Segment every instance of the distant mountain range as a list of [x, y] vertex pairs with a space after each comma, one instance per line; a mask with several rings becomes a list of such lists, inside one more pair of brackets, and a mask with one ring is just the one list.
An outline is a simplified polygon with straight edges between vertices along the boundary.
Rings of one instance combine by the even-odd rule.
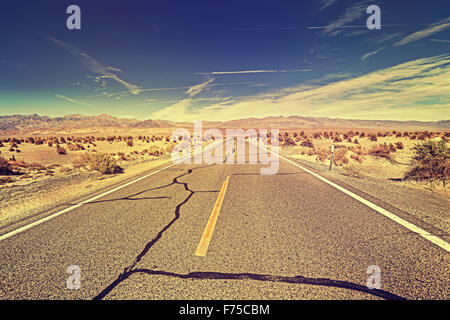
[[[203, 121], [203, 127], [229, 128], [272, 128], [287, 129], [294, 128], [299, 129], [322, 128], [326, 127], [335, 128], [363, 128], [424, 129], [441, 129], [445, 130], [450, 129], [450, 120], [446, 120], [434, 122], [408, 121], [368, 120], [336, 119], [321, 117], [312, 117], [294, 116], [286, 117], [278, 116], [280, 117], [250, 118], [222, 122], [216, 121]], [[37, 129], [67, 129], [90, 128], [158, 128], [191, 127], [193, 123], [183, 122], [174, 122], [163, 120], [143, 120], [119, 118], [105, 114], [101, 114], [96, 116], [74, 115], [68, 115], [61, 117], [51, 117], [34, 114], [32, 115], [12, 115], [0, 116], [0, 131], [9, 132], [27, 131]]]

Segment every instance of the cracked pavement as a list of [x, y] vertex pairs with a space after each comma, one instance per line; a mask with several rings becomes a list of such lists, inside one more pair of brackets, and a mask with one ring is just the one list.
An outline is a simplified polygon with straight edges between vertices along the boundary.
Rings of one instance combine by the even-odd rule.
[[[0, 299], [449, 299], [449, 253], [415, 234], [285, 161], [281, 160], [279, 174], [264, 177], [259, 174], [261, 165], [236, 164], [196, 165], [179, 164], [0, 242]], [[229, 184], [206, 257], [199, 257], [194, 254], [223, 182], [229, 176]], [[81, 267], [81, 290], [66, 289], [67, 268], [70, 264]], [[371, 265], [380, 266], [382, 286], [380, 290], [366, 288], [367, 268]]]

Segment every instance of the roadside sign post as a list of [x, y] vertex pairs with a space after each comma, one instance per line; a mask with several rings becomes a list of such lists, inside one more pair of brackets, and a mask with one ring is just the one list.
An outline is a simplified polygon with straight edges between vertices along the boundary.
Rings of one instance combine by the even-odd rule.
[[332, 144], [331, 149], [330, 164], [329, 168], [330, 172], [332, 170], [333, 158], [334, 148], [334, 144]]

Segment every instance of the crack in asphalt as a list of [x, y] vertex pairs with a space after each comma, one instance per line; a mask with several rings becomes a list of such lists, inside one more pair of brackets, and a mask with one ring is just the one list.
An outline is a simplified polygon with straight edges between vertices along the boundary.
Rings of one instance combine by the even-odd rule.
[[[138, 195], [148, 191], [166, 188], [176, 184], [183, 185], [185, 190], [189, 192], [189, 195], [180, 203], [176, 207], [174, 213], [174, 218], [165, 226], [159, 231], [155, 238], [146, 244], [144, 248], [137, 256], [132, 264], [124, 269], [124, 271], [120, 274], [116, 280], [103, 290], [97, 296], [92, 299], [99, 300], [106, 296], [110, 292], [120, 283], [128, 278], [133, 271], [136, 266], [141, 260], [148, 252], [154, 244], [155, 245], [159, 240], [162, 236], [180, 217], [180, 210], [182, 206], [188, 202], [195, 193], [216, 193], [220, 191], [197, 191], [191, 190], [186, 182], [181, 182], [177, 180], [181, 178], [190, 174], [195, 170], [203, 168], [210, 167], [211, 166], [205, 166], [194, 168], [188, 169], [188, 171], [174, 178], [173, 178], [172, 182], [166, 185], [153, 188], [131, 195], [125, 198], [134, 197]], [[124, 198], [116, 199], [117, 200], [124, 199]]]
[[238, 280], [236, 281], [248, 280], [283, 283], [312, 285], [347, 289], [365, 293], [385, 299], [392, 300], [406, 300], [405, 298], [381, 289], [371, 289], [365, 286], [347, 281], [328, 279], [330, 278], [312, 278], [299, 275], [290, 277], [277, 275], [248, 273], [232, 273], [210, 272], [191, 272], [187, 274], [182, 274], [158, 270], [144, 269], [135, 269], [136, 266], [152, 247], [160, 240], [162, 236], [180, 217], [180, 211], [182, 206], [188, 202], [195, 193], [200, 192], [219, 192], [217, 191], [194, 191], [189, 188], [188, 183], [177, 181], [181, 178], [192, 173], [194, 170], [204, 168], [210, 166], [191, 168], [186, 172], [174, 178], [172, 183], [162, 186], [145, 190], [127, 197], [128, 199], [145, 192], [165, 188], [177, 184], [183, 185], [185, 190], [190, 194], [180, 203], [176, 206], [174, 218], [162, 229], [158, 232], [157, 236], [147, 243], [143, 250], [137, 256], [132, 264], [124, 269], [124, 271], [109, 285], [93, 298], [93, 300], [101, 300], [106, 296], [120, 284], [134, 274], [139, 273], [164, 276], [182, 279], [213, 280]]
[[366, 286], [346, 281], [329, 279], [327, 278], [311, 278], [298, 275], [293, 277], [266, 274], [244, 273], [232, 273], [210, 272], [193, 272], [186, 274], [181, 274], [157, 270], [145, 269], [134, 269], [128, 276], [128, 277], [135, 273], [143, 273], [153, 275], [160, 275], [183, 279], [216, 280], [250, 280], [272, 282], [278, 282], [296, 284], [302, 284], [341, 288], [348, 289], [370, 294], [384, 299], [393, 300], [407, 300], [402, 297], [381, 289], [370, 289]]

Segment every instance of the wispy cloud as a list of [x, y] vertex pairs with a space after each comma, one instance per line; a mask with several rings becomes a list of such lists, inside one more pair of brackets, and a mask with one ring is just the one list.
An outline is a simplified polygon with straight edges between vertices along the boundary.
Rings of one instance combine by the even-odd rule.
[[450, 40], [442, 39], [429, 39], [429, 41], [441, 43], [450, 43]]
[[121, 69], [113, 67], [108, 66], [107, 69], [111, 71], [117, 72], [121, 72], [122, 74], [123, 71]]
[[204, 90], [209, 84], [215, 80], [215, 78], [211, 78], [205, 82], [195, 85], [189, 88], [186, 92], [186, 94], [192, 97], [198, 94]]
[[450, 54], [419, 59], [357, 77], [350, 78], [320, 86], [302, 86], [283, 89], [241, 99], [233, 99], [200, 107], [192, 99], [186, 99], [155, 112], [152, 117], [172, 120], [189, 121], [198, 119], [213, 120], [228, 120], [249, 117], [264, 117], [274, 115], [290, 116], [294, 115], [334, 117], [364, 119], [419, 120], [444, 120], [450, 113]]
[[292, 70], [253, 70], [233, 71], [219, 71], [204, 73], [197, 73], [195, 74], [204, 75], [218, 75], [237, 74], [244, 74], [265, 73], [279, 73], [300, 72], [304, 72], [311, 71], [311, 69], [294, 69]]
[[378, 49], [371, 52], [365, 54], [361, 57], [361, 61], [365, 61], [368, 58], [372, 56], [377, 54], [386, 48], [387, 47], [382, 47]]
[[92, 106], [91, 105], [85, 102], [81, 101], [71, 98], [68, 97], [63, 95], [58, 94], [54, 95], [58, 98], [59, 98], [71, 103], [84, 105], [88, 106]]
[[319, 12], [334, 4], [337, 0], [320, 0], [319, 3], [319, 7], [318, 12]]
[[[323, 34], [326, 35], [336, 35], [336, 30], [340, 28], [351, 27], [356, 27], [347, 25], [361, 18], [365, 15], [367, 7], [373, 2], [365, 0], [361, 2], [355, 3], [346, 8], [344, 13], [336, 20], [331, 22], [331, 23], [324, 27]], [[360, 27], [364, 24], [362, 24], [358, 27]]]
[[393, 45], [396, 46], [400, 46], [408, 44], [412, 42], [426, 38], [432, 35], [442, 31], [448, 28], [450, 28], [450, 17], [449, 17], [429, 26], [429, 27], [409, 35], [405, 37], [401, 40]]
[[136, 85], [127, 82], [123, 80], [113, 73], [111, 72], [113, 68], [116, 71], [121, 69], [109, 67], [105, 67], [96, 60], [80, 50], [80, 49], [73, 45], [50, 37], [44, 37], [61, 47], [65, 49], [72, 54], [81, 60], [84, 65], [91, 71], [101, 75], [100, 78], [106, 78], [114, 80], [128, 89], [130, 93], [135, 94], [139, 94], [140, 88]]
[[382, 35], [376, 38], [375, 39], [375, 43], [380, 44], [387, 41], [397, 38], [403, 35], [403, 33], [394, 33], [392, 34], [388, 34]]

